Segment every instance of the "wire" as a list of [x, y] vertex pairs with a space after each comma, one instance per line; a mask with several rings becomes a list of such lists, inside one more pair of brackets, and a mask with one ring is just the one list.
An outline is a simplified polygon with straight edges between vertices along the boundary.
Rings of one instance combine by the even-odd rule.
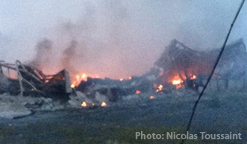
[[[217, 66], [222, 55], [224, 50], [225, 50], [226, 44], [227, 43], [233, 27], [243, 6], [245, 2], [245, 0], [242, 0], [242, 1], [238, 10], [233, 20], [230, 28], [227, 34], [224, 42], [220, 52], [217, 58], [214, 66], [210, 74], [210, 75], [207, 80], [205, 85], [198, 98], [194, 105], [194, 107], [193, 107], [189, 122], [187, 126], [186, 131], [189, 131], [191, 126], [192, 121], [194, 117], [195, 112], [199, 102], [205, 91], [214, 73]], [[181, 143], [182, 144], [184, 143], [185, 139], [183, 139]]]

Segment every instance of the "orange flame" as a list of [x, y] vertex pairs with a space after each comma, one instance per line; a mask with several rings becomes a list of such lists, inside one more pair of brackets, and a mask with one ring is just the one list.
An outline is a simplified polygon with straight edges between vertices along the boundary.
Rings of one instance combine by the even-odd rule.
[[80, 80], [80, 76], [78, 75], [76, 75], [76, 81], [79, 81]]
[[71, 88], [75, 88], [75, 84], [71, 84]]
[[101, 105], [101, 107], [106, 107], [107, 105], [107, 103], [106, 102], [102, 102]]
[[87, 107], [87, 103], [86, 102], [82, 102], [81, 106], [83, 107]]
[[[85, 73], [81, 73], [83, 74], [78, 74], [74, 76], [73, 75], [71, 79], [73, 82], [71, 84], [72, 89], [73, 88], [79, 85], [81, 81], [85, 81], [86, 82], [87, 81], [89, 76]], [[92, 76], [94, 75], [90, 75], [90, 77], [95, 78], [99, 78], [99, 76], [98, 75]]]
[[151, 100], [155, 99], [155, 96], [150, 96], [149, 99]]
[[175, 80], [173, 80], [172, 83], [174, 85], [178, 85], [183, 83], [183, 81], [179, 79]]
[[182, 85], [183, 81], [180, 79], [176, 79], [172, 81], [172, 84], [176, 86], [176, 89], [178, 89], [184, 86]]
[[193, 75], [189, 78], [192, 80], [197, 78], [197, 76], [195, 75]]
[[81, 76], [81, 80], [86, 81], [87, 81], [87, 76], [84, 72]]
[[141, 94], [141, 91], [140, 90], [136, 90], [135, 93], [135, 94], [139, 95], [137, 94]]
[[156, 92], [159, 92], [163, 90], [163, 85], [159, 85], [157, 88]]
[[120, 78], [119, 81], [130, 80], [133, 78], [130, 76], [127, 78]]

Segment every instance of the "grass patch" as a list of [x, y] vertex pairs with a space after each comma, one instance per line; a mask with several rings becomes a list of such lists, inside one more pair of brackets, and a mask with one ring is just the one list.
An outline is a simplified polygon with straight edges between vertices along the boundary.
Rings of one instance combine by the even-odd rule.
[[6, 136], [10, 136], [17, 135], [17, 132], [15, 128], [11, 126], [0, 126], [0, 142], [4, 141]]

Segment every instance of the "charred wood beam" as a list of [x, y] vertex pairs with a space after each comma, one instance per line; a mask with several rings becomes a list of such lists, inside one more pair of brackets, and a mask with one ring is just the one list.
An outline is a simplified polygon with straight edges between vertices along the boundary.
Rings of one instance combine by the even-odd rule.
[[45, 93], [39, 90], [32, 84], [24, 78], [23, 79], [23, 75], [21, 73], [20, 68], [22, 68], [25, 72], [27, 74], [34, 78], [38, 81], [42, 83], [44, 83], [34, 75], [28, 72], [25, 68], [21, 63], [21, 62], [17, 60], [16, 62], [16, 66], [18, 78], [20, 86], [20, 93], [23, 97], [24, 90], [23, 83], [24, 82], [31, 86], [34, 90], [34, 91], [38, 91], [37, 92], [45, 94]]
[[[11, 64], [0, 62], [0, 64], [1, 74], [5, 76], [8, 80], [10, 84], [10, 85], [6, 87], [3, 91], [0, 90], [0, 92], [7, 92], [11, 93], [14, 95], [19, 95], [17, 94], [24, 95], [29, 94], [33, 95], [40, 94], [48, 96], [53, 96], [51, 97], [57, 96], [61, 97], [68, 98], [68, 93], [69, 95], [72, 91], [72, 90], [70, 86], [70, 79], [69, 74], [66, 70], [62, 70], [62, 71], [54, 75], [46, 75], [41, 71], [33, 67], [22, 64], [18, 59], [15, 63], [16, 64]], [[17, 77], [17, 79], [10, 78], [10, 74], [9, 70], [13, 70], [16, 71]], [[9, 72], [9, 75], [8, 73], [4, 74], [5, 70], [6, 69], [8, 70], [5, 72]]]
[[[41, 79], [36, 76], [26, 69], [26, 68], [21, 62], [17, 60], [16, 63], [16, 67], [20, 73], [20, 75], [21, 73], [23, 77], [23, 74], [20, 72], [23, 72], [28, 75], [35, 79], [36, 80], [41, 83], [45, 83], [42, 81], [41, 80]], [[33, 70], [31, 67], [29, 68], [32, 70]]]
[[[32, 77], [38, 81], [38, 82], [43, 83], [45, 83], [38, 78], [38, 77], [26, 70], [25, 66], [21, 64], [21, 62], [17, 60], [16, 63], [15, 68], [13, 64], [4, 64], [0, 63], [1, 68], [4, 67], [8, 69], [9, 70], [10, 69], [15, 71], [19, 71], [21, 74], [21, 72], [26, 74]], [[21, 66], [21, 69], [18, 67]]]
[[16, 70], [15, 65], [6, 63], [0, 63], [0, 66], [3, 67], [10, 68], [8, 69]]
[[17, 67], [17, 73], [20, 86], [20, 93], [22, 97], [23, 95], [24, 89], [23, 86], [23, 82], [22, 84], [23, 77], [21, 75], [20, 71], [18, 67], [18, 63], [20, 62], [16, 61], [16, 67], [17, 65], [16, 69]]

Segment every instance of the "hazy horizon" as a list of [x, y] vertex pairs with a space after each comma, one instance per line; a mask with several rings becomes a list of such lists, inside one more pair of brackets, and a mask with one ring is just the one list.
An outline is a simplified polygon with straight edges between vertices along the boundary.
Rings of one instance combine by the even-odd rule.
[[[53, 73], [65, 68], [72, 70], [76, 73], [87, 73], [103, 77], [120, 78], [126, 78], [132, 75], [141, 75], [150, 69], [172, 39], [177, 39], [193, 49], [198, 50], [206, 50], [214, 48], [221, 47], [233, 19], [240, 4], [240, 0], [235, 1], [229, 0], [222, 1], [218, 0], [203, 1], [203, 0], [194, 1], [188, 0], [169, 0], [165, 1], [161, 0], [154, 1], [148, 0], [128, 0], [124, 1], [116, 0], [97, 0], [93, 1], [87, 0], [76, 0], [66, 1], [52, 0], [48, 1], [36, 0], [37, 1], [25, 0], [21, 1], [15, 0], [3, 0], [0, 4], [0, 60], [4, 60], [8, 62], [13, 62], [18, 59], [23, 62], [29, 62], [35, 59], [35, 56], [42, 56], [36, 54], [36, 48], [38, 43], [45, 39], [51, 43], [49, 53], [45, 53], [43, 64], [43, 71], [49, 73]], [[230, 41], [242, 38], [247, 42], [245, 30], [247, 24], [247, 20], [245, 16], [247, 13], [247, 6], [244, 6], [241, 12], [231, 35]]]

